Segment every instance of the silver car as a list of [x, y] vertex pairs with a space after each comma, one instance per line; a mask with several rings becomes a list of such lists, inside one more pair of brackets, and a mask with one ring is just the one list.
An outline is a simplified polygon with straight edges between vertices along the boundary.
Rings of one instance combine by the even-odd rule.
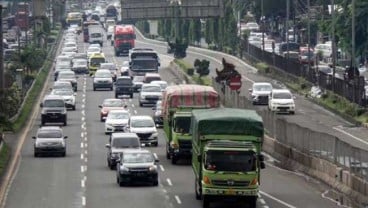
[[37, 132], [37, 135], [32, 137], [35, 140], [34, 145], [34, 156], [37, 157], [42, 154], [51, 153], [57, 153], [64, 157], [66, 156], [66, 144], [65, 140], [67, 139], [67, 136], [64, 136], [63, 131], [60, 127], [54, 126], [50, 126], [46, 127], [40, 127]]

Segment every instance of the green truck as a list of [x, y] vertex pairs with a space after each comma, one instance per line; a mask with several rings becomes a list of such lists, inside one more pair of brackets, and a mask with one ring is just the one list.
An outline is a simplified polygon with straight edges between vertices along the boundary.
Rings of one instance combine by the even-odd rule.
[[192, 110], [192, 166], [195, 176], [195, 193], [197, 200], [202, 199], [203, 208], [207, 208], [213, 202], [223, 200], [233, 200], [247, 203], [251, 207], [256, 207], [260, 181], [260, 170], [265, 168], [264, 158], [261, 152], [264, 130], [262, 118], [253, 110], [226, 108], [219, 108], [215, 109]]
[[163, 127], [166, 134], [166, 155], [167, 159], [171, 159], [171, 164], [176, 164], [179, 159], [186, 158], [190, 158], [192, 155], [192, 136], [190, 131], [191, 121], [191, 113], [192, 109], [216, 108], [220, 106], [219, 95], [212, 87], [200, 85], [183, 84], [181, 85], [171, 86], [167, 87], [163, 95], [162, 104]]

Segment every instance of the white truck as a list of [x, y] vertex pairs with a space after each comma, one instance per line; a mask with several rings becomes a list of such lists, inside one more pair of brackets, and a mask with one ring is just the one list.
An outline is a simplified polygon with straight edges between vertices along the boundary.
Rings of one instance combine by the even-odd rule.
[[103, 46], [103, 42], [104, 32], [100, 25], [90, 25], [88, 28], [89, 42], [90, 44], [97, 43]]

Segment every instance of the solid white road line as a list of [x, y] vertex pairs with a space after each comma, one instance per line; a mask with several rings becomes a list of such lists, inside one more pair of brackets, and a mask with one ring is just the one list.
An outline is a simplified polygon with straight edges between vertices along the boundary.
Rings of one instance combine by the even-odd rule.
[[264, 199], [260, 198], [259, 201], [261, 204], [266, 204], [266, 203]]
[[182, 203], [178, 195], [175, 195], [175, 198], [178, 204], [181, 204]]
[[296, 206], [291, 205], [271, 195], [265, 192], [261, 191], [260, 190], [261, 195], [263, 195], [269, 198], [270, 198], [275, 201], [289, 208], [296, 208]]
[[353, 138], [356, 140], [357, 140], [363, 143], [368, 145], [368, 142], [351, 134], [347, 132], [342, 129], [337, 127], [333, 127], [333, 129], [334, 129]]
[[86, 197], [84, 196], [82, 196], [82, 206], [86, 206]]
[[172, 183], [170, 179], [168, 178], [167, 177], [167, 182], [169, 186], [172, 186]]

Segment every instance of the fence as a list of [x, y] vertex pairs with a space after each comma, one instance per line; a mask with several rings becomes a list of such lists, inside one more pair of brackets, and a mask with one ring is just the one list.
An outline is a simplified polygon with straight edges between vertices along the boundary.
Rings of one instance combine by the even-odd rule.
[[247, 97], [241, 96], [237, 93], [232, 91], [227, 87], [213, 80], [213, 85], [217, 92], [219, 92], [221, 99], [225, 106], [237, 108], [254, 109], [262, 116], [265, 128], [270, 136], [276, 139], [281, 143], [289, 146], [305, 154], [329, 161], [349, 171], [362, 178], [363, 180], [368, 181], [368, 151], [361, 148], [355, 147], [347, 143], [332, 135], [326, 133], [314, 131], [299, 124], [289, 122], [283, 117], [277, 116], [275, 113], [263, 108], [262, 110], [255, 108]]
[[309, 71], [307, 65], [301, 64], [298, 60], [292, 59], [288, 59], [284, 57], [274, 53], [262, 50], [262, 49], [255, 46], [244, 41], [243, 43], [244, 49], [243, 54], [248, 60], [267, 63], [270, 66], [275, 69], [283, 71], [296, 77], [302, 77], [311, 83], [318, 84], [320, 88], [324, 90], [328, 90], [333, 91], [337, 94], [361, 106], [367, 106], [368, 102], [368, 98], [366, 96], [364, 87], [365, 83], [364, 77], [355, 78], [354, 80], [344, 80], [343, 76], [339, 77], [335, 77], [335, 82], [332, 81], [332, 75], [327, 74], [318, 70], [318, 68], [312, 67]]

